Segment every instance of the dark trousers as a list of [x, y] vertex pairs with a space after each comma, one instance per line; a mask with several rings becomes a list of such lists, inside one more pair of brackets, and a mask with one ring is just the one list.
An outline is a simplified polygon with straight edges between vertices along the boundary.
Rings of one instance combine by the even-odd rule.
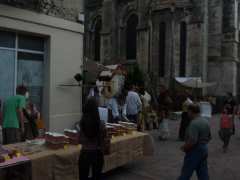
[[232, 130], [230, 129], [221, 129], [219, 132], [220, 139], [224, 142], [222, 143], [224, 143], [223, 148], [227, 148], [229, 144], [232, 134]]
[[104, 155], [101, 151], [95, 150], [97, 151], [81, 151], [79, 159], [79, 176], [80, 180], [88, 180], [89, 178], [88, 179], [89, 175], [91, 169], [92, 171], [92, 180], [101, 180], [102, 176], [102, 172], [104, 164]]
[[193, 150], [187, 153], [186, 153], [182, 170], [181, 175], [178, 180], [190, 180], [192, 176], [194, 171], [196, 171], [198, 179], [199, 180], [209, 180], [208, 169], [207, 164], [208, 150], [207, 145], [201, 144], [202, 145], [197, 145]]
[[185, 139], [185, 137], [186, 131], [190, 123], [190, 118], [189, 120], [188, 114], [187, 112], [183, 112], [182, 114], [180, 127], [179, 132], [179, 139], [182, 141], [186, 140]]
[[21, 134], [20, 129], [14, 128], [4, 128], [3, 131], [3, 144], [12, 144], [17, 143], [21, 141]]
[[137, 114], [135, 115], [127, 115], [127, 118], [132, 122], [137, 124], [138, 122], [138, 115]]

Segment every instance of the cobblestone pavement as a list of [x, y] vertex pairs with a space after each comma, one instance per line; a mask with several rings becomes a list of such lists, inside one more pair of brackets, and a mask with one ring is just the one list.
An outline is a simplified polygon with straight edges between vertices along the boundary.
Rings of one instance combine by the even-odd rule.
[[[121, 168], [115, 170], [107, 174], [105, 179], [108, 180], [176, 180], [179, 175], [181, 168], [184, 155], [179, 149], [182, 143], [177, 141], [177, 137], [179, 122], [171, 121], [170, 123], [171, 137], [169, 141], [163, 142], [158, 141], [157, 136], [158, 136], [157, 131], [151, 132], [151, 134], [155, 141], [155, 148], [156, 152], [154, 157], [148, 157], [125, 166]], [[211, 180], [240, 180], [240, 166], [239, 168], [240, 160], [240, 121], [236, 119], [236, 134], [232, 137], [228, 153], [224, 154], [223, 153], [221, 148], [222, 144], [219, 138], [217, 133], [219, 129], [219, 118], [220, 117], [216, 116], [212, 119], [211, 124], [213, 139], [209, 145], [209, 171]], [[194, 176], [192, 180], [198, 179]]]

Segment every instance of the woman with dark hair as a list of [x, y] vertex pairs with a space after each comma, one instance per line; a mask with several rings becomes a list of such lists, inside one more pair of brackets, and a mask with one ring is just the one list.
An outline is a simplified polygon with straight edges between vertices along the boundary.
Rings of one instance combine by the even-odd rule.
[[100, 180], [104, 163], [104, 148], [106, 137], [106, 129], [104, 123], [103, 124], [100, 120], [98, 109], [98, 105], [97, 102], [95, 98], [92, 98], [88, 99], [85, 106], [84, 105], [82, 121], [80, 121], [80, 143], [82, 146], [82, 148], [79, 159], [79, 176], [80, 180], [86, 180], [88, 179], [90, 168], [92, 171], [92, 179], [95, 180]]

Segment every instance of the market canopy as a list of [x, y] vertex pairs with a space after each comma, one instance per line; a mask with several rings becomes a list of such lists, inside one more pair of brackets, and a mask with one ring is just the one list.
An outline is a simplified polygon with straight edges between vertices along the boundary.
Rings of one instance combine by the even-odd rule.
[[202, 77], [176, 77], [175, 80], [182, 85], [186, 87], [193, 88], [200, 88], [198, 89], [205, 88], [214, 86], [217, 84], [214, 82], [203, 82], [201, 78]]

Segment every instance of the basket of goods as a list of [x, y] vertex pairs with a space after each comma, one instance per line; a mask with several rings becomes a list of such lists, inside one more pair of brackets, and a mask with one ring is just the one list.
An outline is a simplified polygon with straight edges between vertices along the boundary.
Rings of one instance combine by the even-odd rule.
[[113, 136], [122, 136], [127, 133], [127, 129], [123, 126], [119, 124], [109, 123], [106, 125], [112, 126], [114, 128], [114, 132]]
[[73, 145], [78, 145], [79, 143], [79, 132], [78, 134], [77, 130], [74, 130], [66, 129], [65, 128], [64, 133], [69, 139], [69, 143]]
[[21, 154], [18, 150], [14, 149], [13, 150], [7, 149], [4, 148], [0, 146], [0, 163], [4, 163], [6, 161], [10, 159], [13, 159], [19, 157]]
[[58, 133], [46, 132], [45, 135], [46, 144], [48, 148], [53, 149], [58, 149], [65, 148], [63, 147], [67, 144], [69, 144], [69, 139], [66, 135]]

